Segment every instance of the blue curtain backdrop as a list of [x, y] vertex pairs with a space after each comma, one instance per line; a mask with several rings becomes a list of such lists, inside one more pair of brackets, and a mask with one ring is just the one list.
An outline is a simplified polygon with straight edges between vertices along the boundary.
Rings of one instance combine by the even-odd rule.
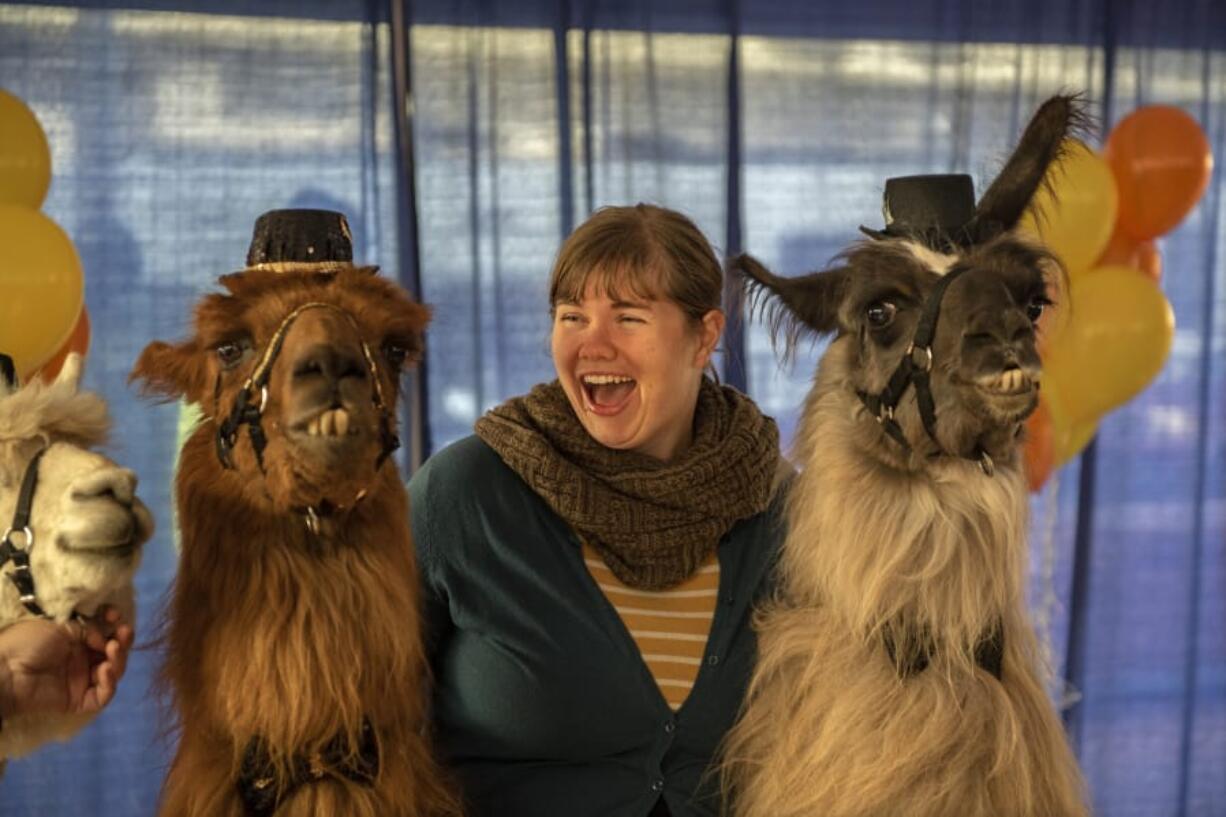
[[[359, 256], [413, 279], [436, 311], [428, 342], [427, 418], [434, 450], [466, 434], [481, 411], [551, 375], [545, 279], [559, 240], [596, 206], [646, 200], [689, 212], [722, 251], [748, 250], [788, 275], [821, 267], [865, 225], [879, 225], [882, 180], [903, 173], [970, 171], [982, 191], [1037, 102], [1062, 88], [1087, 91], [1104, 132], [1130, 110], [1149, 102], [1178, 105], [1200, 121], [1219, 159], [1226, 156], [1226, 7], [1217, 2], [870, 0], [847, 4], [692, 0], [407, 3], [412, 165], [398, 152], [390, 4], [383, 2], [162, 2], [0, 5], [0, 85], [30, 103], [53, 145], [54, 182], [44, 209], [68, 231], [83, 258], [94, 337], [87, 380], [109, 399], [118, 421], [112, 454], [134, 467], [161, 526], [139, 575], [144, 643], [176, 564], [169, 501], [178, 408], [139, 402], [123, 378], [146, 341], [182, 335], [190, 304], [219, 274], [240, 266], [254, 215], [290, 203], [336, 207], [350, 212]], [[1114, 817], [1226, 817], [1226, 430], [1223, 426], [1226, 272], [1220, 172], [1199, 206], [1163, 243], [1166, 293], [1179, 320], [1171, 361], [1149, 391], [1103, 421], [1094, 453], [1066, 467], [1034, 501], [1032, 599], [1059, 680], [1053, 684], [1091, 785], [1097, 813]], [[139, 651], [115, 703], [77, 740], [12, 764], [0, 786], [0, 815], [149, 815], [170, 754], [149, 687], [157, 652]], [[727, 340], [726, 371], [791, 433], [820, 347], [802, 353], [793, 367], [779, 368], [763, 327], [751, 323]], [[407, 202], [403, 165], [415, 168], [416, 197]]]

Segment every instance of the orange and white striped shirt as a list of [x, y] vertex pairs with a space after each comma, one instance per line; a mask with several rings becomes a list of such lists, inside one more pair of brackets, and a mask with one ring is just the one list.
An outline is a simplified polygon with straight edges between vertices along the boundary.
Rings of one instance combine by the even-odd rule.
[[622, 619], [667, 702], [674, 711], [680, 708], [692, 688], [702, 662], [718, 599], [720, 571], [717, 552], [712, 551], [694, 574], [683, 582], [667, 590], [648, 591], [631, 588], [618, 579], [593, 548], [583, 543], [584, 561], [595, 581]]

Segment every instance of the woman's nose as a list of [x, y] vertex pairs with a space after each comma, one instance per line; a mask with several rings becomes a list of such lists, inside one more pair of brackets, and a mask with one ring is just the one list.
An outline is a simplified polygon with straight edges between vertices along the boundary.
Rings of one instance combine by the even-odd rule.
[[610, 359], [616, 356], [616, 349], [604, 325], [594, 322], [588, 326], [581, 340], [579, 351], [579, 357], [586, 359]]

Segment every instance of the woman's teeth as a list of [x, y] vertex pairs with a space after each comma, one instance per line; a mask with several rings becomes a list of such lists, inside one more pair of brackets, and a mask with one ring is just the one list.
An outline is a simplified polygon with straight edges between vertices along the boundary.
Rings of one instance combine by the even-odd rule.
[[601, 374], [599, 375], [585, 375], [582, 379], [585, 384], [592, 385], [607, 385], [621, 383], [633, 382], [633, 378], [619, 375], [607, 375]]

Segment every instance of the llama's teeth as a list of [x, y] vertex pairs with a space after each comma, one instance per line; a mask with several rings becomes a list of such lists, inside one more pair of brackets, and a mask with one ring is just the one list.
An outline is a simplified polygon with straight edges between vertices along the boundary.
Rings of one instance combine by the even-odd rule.
[[309, 436], [320, 436], [320, 420], [318, 416], [309, 422], [307, 430]]
[[335, 425], [335, 432], [337, 436], [345, 436], [349, 433], [350, 417], [345, 409], [339, 408], [332, 412]]
[[323, 436], [334, 436], [336, 432], [335, 419], [335, 413], [331, 410], [323, 412], [320, 416], [320, 428]]

